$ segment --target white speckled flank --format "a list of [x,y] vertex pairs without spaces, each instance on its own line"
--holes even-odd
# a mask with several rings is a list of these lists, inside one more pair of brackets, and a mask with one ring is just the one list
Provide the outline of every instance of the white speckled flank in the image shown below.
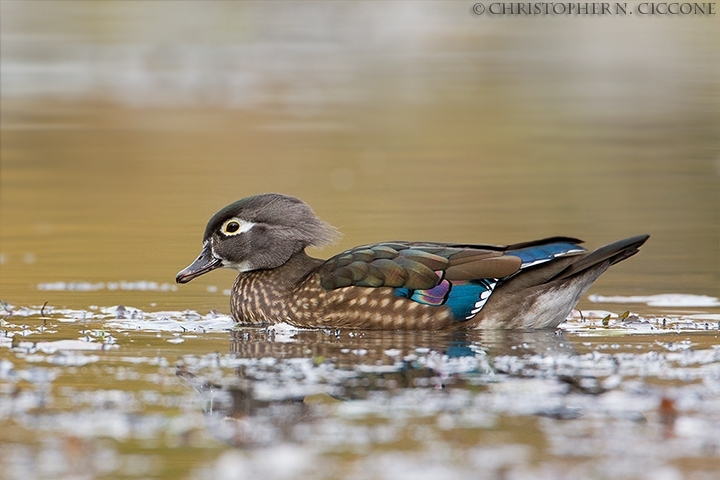
[[311,276],[299,285],[293,286],[277,281],[270,271],[260,270],[245,273],[238,276],[233,287],[231,306],[233,316],[243,323],[258,324],[274,324],[283,322],[299,327],[309,327],[321,325],[330,325],[334,327],[380,329],[445,329],[453,323],[452,314],[449,308],[419,304],[406,298],[394,297],[393,288],[349,287],[328,291],[321,287],[317,275]]

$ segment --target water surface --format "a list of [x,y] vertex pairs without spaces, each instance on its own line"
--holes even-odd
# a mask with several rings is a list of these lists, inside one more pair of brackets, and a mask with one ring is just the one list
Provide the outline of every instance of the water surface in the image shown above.
[[[720,319],[720,47],[716,18],[478,18],[464,2],[286,2],[8,2],[1,2],[0,222],[0,477],[7,478],[514,478],[716,478],[720,453],[717,338]],[[175,274],[198,255],[205,222],[219,208],[242,197],[270,191],[299,196],[345,235],[337,245],[311,254],[326,257],[359,244],[395,239],[507,244],[556,234],[580,237],[592,248],[634,234],[652,234],[640,254],[605,273],[559,332],[424,334],[235,328],[227,315],[232,271],[213,272],[181,287],[173,283]]]

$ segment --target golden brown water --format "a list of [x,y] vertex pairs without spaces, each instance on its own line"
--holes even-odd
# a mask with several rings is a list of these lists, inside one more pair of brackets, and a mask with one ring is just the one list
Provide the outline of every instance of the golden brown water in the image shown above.
[[[327,256],[357,244],[394,239],[505,243],[562,234],[585,238],[592,247],[636,233],[650,232],[652,238],[640,255],[603,277],[593,291],[610,294],[688,293],[714,295],[718,290],[718,176],[715,158],[691,159],[715,148],[713,135],[677,142],[692,125],[676,125],[677,132],[666,133],[663,128],[652,129],[634,142],[599,142],[568,126],[553,147],[550,139],[526,139],[523,155],[514,151],[521,140],[511,130],[505,143],[488,146],[482,137],[463,138],[452,123],[437,124],[435,108],[422,113],[426,119],[409,139],[364,138],[362,128],[347,131],[289,132],[261,128],[283,120],[254,113],[137,110],[95,105],[54,105],[51,120],[37,118],[35,127],[20,122],[42,106],[7,102],[3,115],[2,296],[19,304],[50,304],[83,307],[89,303],[82,293],[50,294],[36,289],[39,283],[62,281],[110,282],[143,280],[173,283],[174,274],[197,255],[205,222],[214,211],[240,197],[271,190],[299,196],[312,205],[319,215],[340,228],[345,238],[334,248],[317,254]],[[151,297],[164,308],[227,309],[225,298],[204,293],[209,284],[228,289],[233,273],[222,271],[174,291]],[[599,125],[590,135],[619,136],[619,128]],[[122,297],[110,301],[146,306],[151,299]],[[341,121],[351,122],[355,112],[346,112]],[[385,141],[401,142],[398,146],[377,147]],[[480,119],[477,130],[494,129]],[[563,144],[563,153],[544,153]]]
[[[336,246],[314,254],[325,257],[358,244],[397,239],[507,244],[556,234],[584,238],[592,248],[639,232],[652,234],[639,255],[610,269],[589,292],[597,295],[720,294],[720,31],[717,17],[646,18],[490,18],[473,16],[466,2],[339,3],[161,2],[2,2],[2,101],[0,113],[0,296],[16,313],[1,320],[0,401],[0,478],[70,476],[73,468],[47,467],[56,456],[89,477],[228,478],[415,478],[429,472],[461,478],[497,478],[508,471],[517,478],[641,478],[652,473],[711,479],[719,465],[717,305],[691,307],[581,302],[581,309],[633,310],[662,332],[643,336],[631,328],[602,329],[601,316],[583,324],[576,319],[559,341],[551,334],[421,338],[390,333],[385,339],[318,333],[182,333],[181,322],[161,331],[136,321],[112,327],[116,304],[139,308],[151,322],[186,311],[227,313],[232,271],[214,272],[175,289],[174,275],[198,254],[206,220],[219,208],[242,197],[271,190],[300,197],[345,235]],[[309,406],[295,431],[258,450],[233,449],[208,428],[212,415],[175,366],[232,391],[274,385],[283,399],[293,397],[294,380]],[[114,348],[90,352],[42,353],[36,342],[82,338]],[[371,368],[398,360],[395,350],[414,356],[387,379]],[[597,395],[576,387],[573,378],[594,377],[608,392]],[[674,399],[678,423],[659,407],[666,396]],[[89,290],[47,289],[57,282],[96,286]],[[295,418],[294,407],[282,406],[267,418]],[[282,456],[297,475],[266,466]],[[650,450],[675,452],[667,460]],[[277,358],[279,368],[256,359]]]

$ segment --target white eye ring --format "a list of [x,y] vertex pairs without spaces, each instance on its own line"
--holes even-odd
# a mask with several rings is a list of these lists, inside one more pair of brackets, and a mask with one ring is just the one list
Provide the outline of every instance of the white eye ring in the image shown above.
[[234,217],[224,222],[220,230],[221,233],[226,236],[232,236],[240,234],[249,231],[255,224],[252,222],[246,221],[236,217]]

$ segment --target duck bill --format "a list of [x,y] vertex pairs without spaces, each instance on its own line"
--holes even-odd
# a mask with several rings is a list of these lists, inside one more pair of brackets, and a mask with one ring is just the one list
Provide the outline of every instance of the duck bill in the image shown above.
[[206,244],[197,259],[191,264],[176,275],[176,282],[182,284],[189,282],[195,278],[222,266],[222,261],[213,256],[209,244]]

